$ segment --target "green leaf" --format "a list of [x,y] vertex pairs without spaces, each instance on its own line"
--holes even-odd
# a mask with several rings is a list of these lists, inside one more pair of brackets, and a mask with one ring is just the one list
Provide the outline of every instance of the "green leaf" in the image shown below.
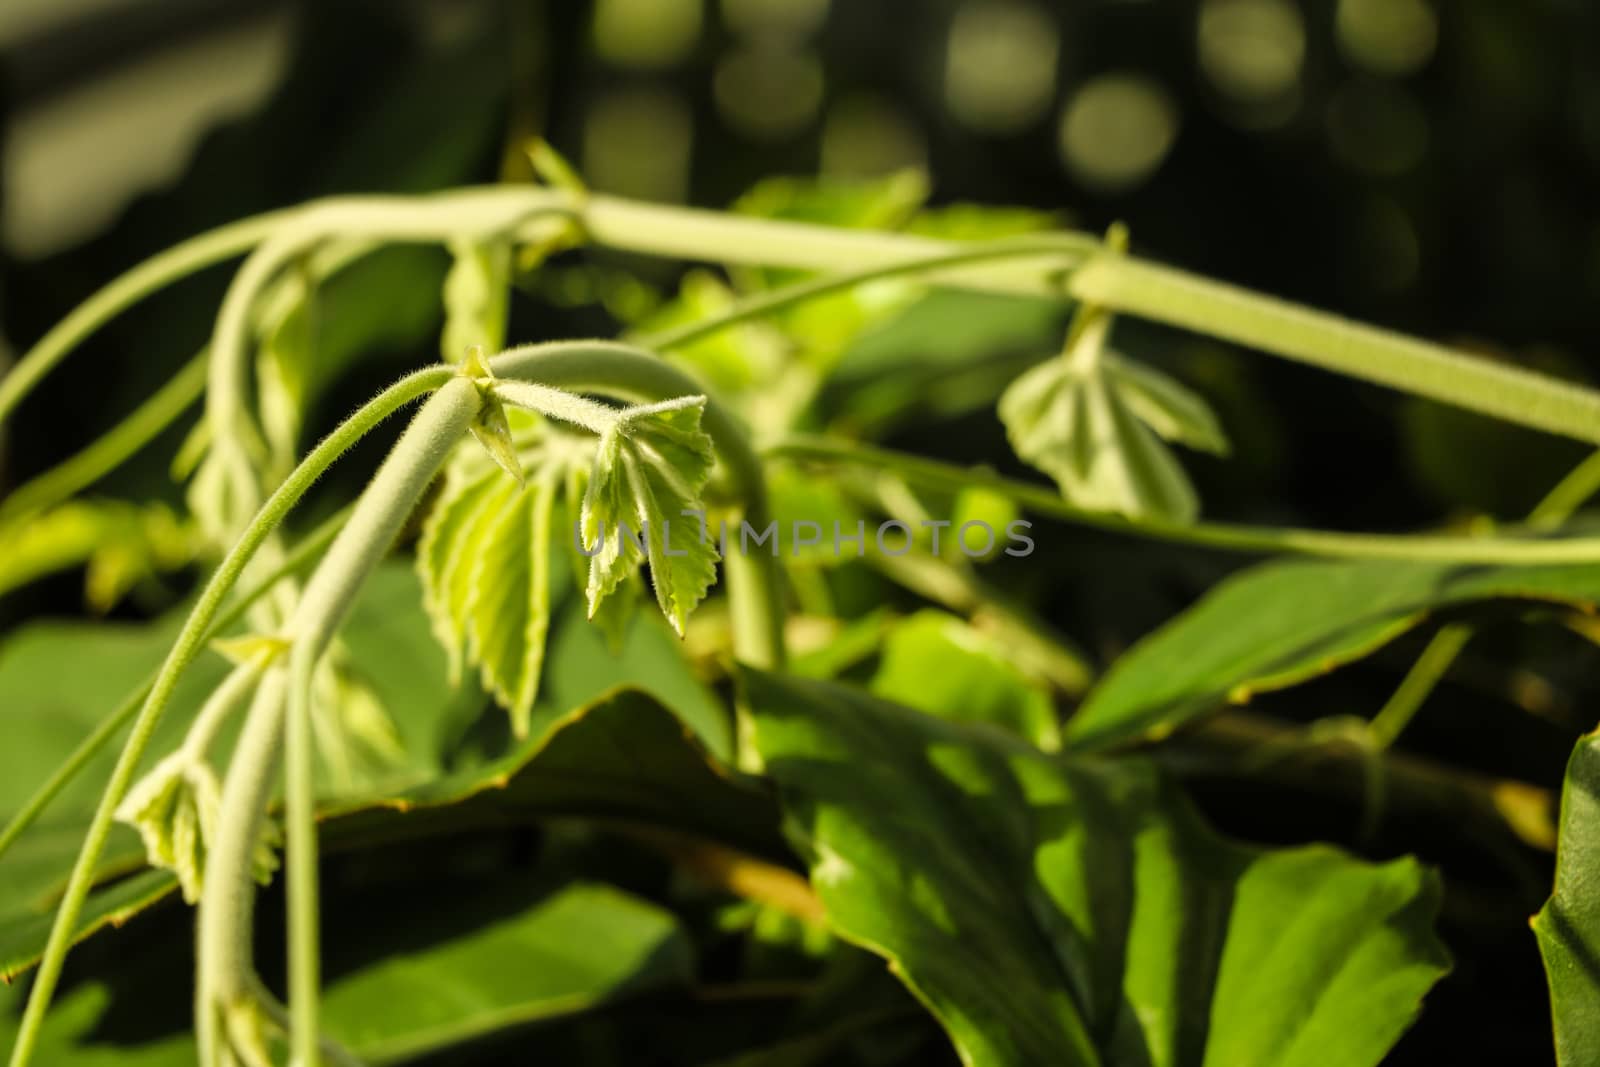
[[789,833],[810,864],[812,880],[837,933],[881,955],[945,1027],[964,1063],[979,1067],[1134,1064],[1206,1067],[1372,1067],[1413,1020],[1423,995],[1447,968],[1445,952],[1430,928],[1438,899],[1438,880],[1410,859],[1374,866],[1320,845],[1266,853],[1227,842],[1204,827],[1178,796],[1141,762],[1101,763],[1052,757],[997,733],[923,715],[843,687],[747,671],[743,677],[758,753],[780,788]]
[[892,629],[884,645],[881,661],[869,687],[876,696],[953,720],[994,725],[1046,750],[1059,749],[1062,735],[1048,688],[1025,677],[1013,666],[993,637],[982,633],[957,617],[931,610],[917,613]]
[[1161,371],[1108,351],[1104,356],[1107,372],[1130,411],[1164,440],[1218,455],[1228,455],[1230,445],[1217,418],[1203,398]]
[[1563,783],[1554,891],[1533,922],[1550,989],[1557,1058],[1561,1067],[1577,1067],[1600,1062],[1600,900],[1595,891],[1600,869],[1600,734],[1590,733],[1579,740],[1571,756]]
[[1087,509],[1120,512],[1131,517],[1148,516],[1191,522],[1198,513],[1198,500],[1181,466],[1151,430],[1134,415],[1118,381],[1107,372],[1103,358],[1086,361],[1064,358],[1052,359],[1020,376],[1000,399],[999,413],[1015,452],[1024,460],[1055,478],[1066,500]]
[[706,398],[693,397],[627,409],[601,437],[582,506],[581,529],[586,550],[593,549],[586,592],[591,614],[642,561],[648,558],[657,602],[671,625],[681,636],[690,613],[705,595],[714,579],[718,555],[714,538],[702,537],[697,515],[703,519],[708,511],[701,495],[715,461],[712,443],[700,426]]
[[96,612],[107,612],[141,581],[181,569],[194,559],[200,544],[195,531],[161,503],[145,505],[109,500],[71,500],[43,513],[0,527],[0,595],[62,570],[85,565],[85,600]]
[[569,552],[555,547],[552,538],[570,539],[570,523],[558,523],[557,494],[565,491],[569,513],[582,486],[582,458],[593,446],[588,439],[568,435],[525,413],[516,412],[516,432],[507,425],[507,446],[516,448],[510,461],[532,473],[521,485],[509,481],[471,449],[460,449],[448,467],[444,491],[425,521],[416,561],[424,588],[424,602],[436,635],[449,653],[452,681],[458,682],[465,657],[479,666],[484,685],[509,712],[516,737],[526,736],[530,714],[539,691],[553,597],[564,591]]
[[131,788],[117,812],[118,820],[134,826],[141,835],[150,864],[176,873],[185,902],[195,904],[200,897],[207,854],[214,839],[220,807],[221,787],[210,767],[187,752],[181,751],[167,757]]
[[[407,951],[390,952],[330,979],[322,995],[322,1018],[330,1034],[373,1065],[411,1061],[511,1026],[573,1015],[638,995],[687,986],[693,980],[693,952],[687,935],[671,912],[607,886],[580,883],[531,896],[527,886],[452,884],[450,908],[405,914]],[[39,1053],[39,1063],[141,1067],[173,1067],[195,1063],[192,1039],[185,1033],[151,1037],[144,1027],[133,1040],[104,1030],[131,991],[140,989],[157,1019],[170,1016],[165,1008],[184,994],[154,960],[136,957],[124,963],[115,983],[89,979],[66,989],[46,1021]],[[342,937],[362,943],[393,943],[397,908],[378,901],[369,920],[340,931]],[[23,985],[0,991],[0,1045],[12,1043]]]
[[471,346],[480,346],[485,352],[494,353],[504,348],[509,305],[511,247],[508,241],[465,238],[450,242],[449,249],[454,259],[444,282],[443,296],[446,318],[441,340],[442,356],[447,363],[460,363]]
[[1367,655],[1423,621],[1432,612],[1493,598],[1545,601],[1587,609],[1600,600],[1600,565],[1493,567],[1400,561],[1292,562],[1263,564],[1231,577],[1120,658],[1068,724],[1068,744],[1086,749],[1159,736],[1228,702],[1243,703],[1255,693],[1288,687]]

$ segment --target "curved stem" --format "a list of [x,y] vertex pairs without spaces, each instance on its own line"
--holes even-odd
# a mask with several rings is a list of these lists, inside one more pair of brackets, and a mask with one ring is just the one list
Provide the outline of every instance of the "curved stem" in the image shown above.
[[[16,839],[31,826],[54,799],[139,711],[159,674],[159,667],[83,740],[0,832],[0,857],[4,856]],[[202,644],[207,644],[243,618],[250,607],[283,579],[301,574],[331,541],[347,519],[350,508],[342,508],[299,542],[283,563],[237,596],[228,609],[220,614],[202,638]]]
[[242,254],[294,213],[291,209],[257,215],[214,229],[178,244],[135,266],[92,295],[39,340],[0,382],[0,425],[8,418],[22,399],[68,354],[105,323],[149,293],[204,268]]
[[395,410],[450,378],[452,371],[441,367],[418,372],[390,387],[339,426],[310,453],[273,494],[209,580],[164,663],[138,715],[92,819],[56,915],[22,1019],[10,1062],[11,1067],[22,1067],[30,1061],[66,955],[75,937],[77,923],[113,818],[183,671],[203,647],[204,637],[227,594],[255,552],[314,481],[357,440]]
[[984,468],[967,468],[853,442],[840,442],[818,437],[798,436],[780,441],[764,452],[769,457],[863,466],[894,471],[909,480],[940,489],[989,488],[1042,515],[1122,534],[1241,552],[1292,553],[1332,558],[1410,560],[1446,563],[1523,565],[1600,562],[1600,537],[1550,540],[1346,533],[1297,528],[1201,522],[1186,524],[1150,518],[1130,519],[1111,513],[1084,510],[1067,503],[1052,489],[1000,476]]
[[[421,409],[364,491],[352,515],[308,583],[287,629],[293,640],[288,671],[286,800],[289,933],[290,1052],[292,1061],[309,1066],[318,1063],[318,1010],[319,950],[313,737],[310,705],[314,668],[348,611],[358,590],[382,557],[455,443],[463,437],[482,405],[476,384],[459,378],[443,386]],[[249,760],[253,754],[241,750],[239,758]]]
[[937,282],[939,273],[953,267],[1025,258],[1053,264],[1060,272],[1100,250],[1101,243],[1091,236],[1073,233],[1055,233],[974,243],[966,246],[944,246],[926,253],[868,267],[829,274],[747,297],[714,316],[632,339],[636,344],[653,351],[664,351],[690,344],[740,323],[871,282],[915,275],[928,275]]
[[[497,378],[535,380],[547,386],[602,393],[636,401],[657,401],[703,392],[703,387],[693,378],[649,352],[630,345],[604,341],[556,343],[516,347],[489,361]],[[784,661],[783,610],[777,560],[765,554],[732,552],[724,562],[735,641],[735,653],[743,662],[766,669],[779,669]],[[764,529],[770,518],[762,464],[741,427],[723,407],[710,400],[701,419],[749,523]]]
[[206,377],[206,354],[202,351],[155,393],[112,429],[72,456],[13,490],[0,504],[0,519],[11,520],[39,512],[65,500],[98,480],[135,454],[175,421],[201,397]]

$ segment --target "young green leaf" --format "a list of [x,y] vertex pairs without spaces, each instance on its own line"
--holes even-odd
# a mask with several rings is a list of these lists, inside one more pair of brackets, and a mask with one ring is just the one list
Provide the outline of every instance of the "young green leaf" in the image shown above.
[[1198,515],[1198,500],[1181,466],[1151,430],[1135,416],[1117,381],[1107,373],[1103,360],[1085,361],[1058,358],[1034,368],[1018,378],[1000,399],[999,412],[1018,456],[1056,479],[1065,498],[1082,507],[1139,516],[1149,515],[1190,522]]
[[1593,891],[1600,865],[1600,742],[1594,732],[1580,738],[1571,756],[1562,790],[1559,837],[1554,890],[1533,922],[1550,990],[1557,1060],[1561,1067],[1578,1067],[1600,1061],[1600,972],[1594,963],[1600,953],[1600,900]]
[[149,864],[175,872],[186,903],[196,904],[201,892],[207,849],[214,838],[220,807],[220,785],[209,765],[182,750],[166,757],[131,789],[116,812],[117,818],[137,829],[145,846]]
[[586,552],[593,548],[586,591],[591,616],[638,564],[648,558],[657,602],[680,636],[691,610],[702,600],[714,578],[718,555],[713,538],[702,538],[698,519],[707,511],[701,495],[715,461],[711,442],[700,426],[706,400],[702,395],[627,409],[600,438],[582,508],[581,531]]
[[574,550],[561,550],[552,539],[572,540],[570,524],[557,529],[558,500],[566,494],[565,511],[576,515],[594,439],[568,434],[525,412],[513,411],[515,430],[508,430],[508,440],[515,441],[515,463],[531,472],[523,485],[506,478],[475,449],[460,450],[448,469],[443,493],[425,521],[417,558],[424,589],[424,603],[436,635],[449,654],[451,679],[458,684],[466,658],[478,666],[485,686],[509,712],[517,736],[524,736],[539,688],[554,589],[565,582],[560,576]]
[[1103,356],[1107,371],[1130,410],[1163,439],[1217,455],[1228,455],[1229,443],[1216,416],[1202,397],[1162,372],[1108,350]]
[[444,284],[443,295],[446,319],[441,341],[442,354],[446,362],[460,362],[470,347],[476,345],[489,352],[497,352],[504,346],[509,304],[511,246],[504,240],[461,239],[450,243],[453,260]]

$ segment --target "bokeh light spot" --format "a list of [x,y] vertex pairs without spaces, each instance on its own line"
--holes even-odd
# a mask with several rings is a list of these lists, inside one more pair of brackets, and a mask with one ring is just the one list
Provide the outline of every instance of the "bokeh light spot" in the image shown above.
[[1437,16],[1424,0],[1340,0],[1336,16],[1336,27],[1340,48],[1349,59],[1375,73],[1396,76],[1413,73],[1427,63],[1434,53],[1437,41]]
[[671,66],[687,57],[700,35],[702,19],[702,0],[595,0],[593,34],[596,49],[603,58],[619,65],[653,69]]
[[689,108],[675,95],[655,88],[617,90],[598,99],[587,116],[583,145],[584,171],[591,184],[600,191],[658,201],[682,201],[687,195],[693,124]]
[[824,174],[848,177],[871,177],[911,168],[922,169],[926,164],[925,139],[912,120],[893,104],[876,96],[856,95],[842,100],[830,109],[824,126],[821,150],[821,169]]
[[1283,98],[1297,89],[1305,57],[1305,26],[1299,10],[1286,0],[1207,0],[1200,12],[1197,41],[1201,66],[1217,89],[1231,99],[1255,103]]
[[818,30],[825,21],[830,7],[829,0],[723,0],[722,10],[725,23],[735,33],[753,36],[778,36],[793,39],[806,37]]
[[794,135],[807,127],[817,115],[823,97],[824,77],[821,64],[813,53],[776,45],[760,43],[731,50],[718,64],[714,80],[714,96],[720,113],[729,126],[750,137],[764,139],[779,139]]
[[957,10],[948,35],[945,71],[945,98],[952,115],[964,124],[985,133],[1004,134],[1019,131],[1044,117],[1053,94],[1059,51],[1059,33],[1052,19],[1036,5],[1018,0],[970,0]]
[[1162,162],[1177,136],[1179,113],[1170,95],[1150,78],[1125,73],[1101,76],[1083,85],[1064,107],[1059,124],[1059,147],[1062,160],[1070,172],[1085,185],[1105,192],[1128,189],[1149,177]]

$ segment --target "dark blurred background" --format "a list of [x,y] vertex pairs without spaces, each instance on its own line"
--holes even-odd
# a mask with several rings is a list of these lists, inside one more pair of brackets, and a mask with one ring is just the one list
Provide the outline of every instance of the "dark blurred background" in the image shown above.
[[[772,173],[868,176],[925,167],[936,203],[970,200],[1044,207],[1089,230],[1126,220],[1140,255],[1592,383],[1600,356],[1600,6],[1589,0],[432,0],[305,2],[183,0],[5,0],[0,5],[0,359],[24,350],[68,310],[123,269],[180,239],[250,213],[340,191],[410,191],[529,177],[519,146],[543,134],[601,191],[717,207]],[[1128,325],[1119,343],[1186,378],[1214,402],[1237,446],[1230,461],[1185,456],[1213,516],[1349,528],[1402,528],[1525,512],[1584,452],[1584,448],[1169,332]],[[1542,979],[1532,939],[1514,920],[1536,907],[1548,873],[1541,858],[1519,875],[1446,850],[1460,877],[1446,919],[1460,962],[1396,1062],[1533,1063],[1548,1041]],[[1407,741],[1472,767],[1553,785],[1575,731],[1593,725],[1594,652],[1552,626],[1540,636],[1510,629],[1442,691],[1450,714],[1427,713]],[[142,399],[203,345],[229,270],[216,269],[121,318],[25,404],[8,430],[2,484],[13,485],[76,450]],[[1045,563],[1048,617],[1105,659],[1181,607],[1237,560],[1065,533]],[[392,300],[361,327],[372,350],[324,400],[318,426],[408,364],[436,357],[442,253],[385,258]],[[1374,711],[1416,650],[1414,643],[1267,707],[1291,717]],[[1352,837],[1351,811],[1271,813],[1225,790],[1203,799],[1230,827],[1261,838]],[[898,445],[1014,466],[991,412],[930,431],[899,430]],[[512,329],[517,341],[614,329],[602,311],[519,299]],[[180,499],[166,466],[183,435],[176,431],[95,492],[134,499]],[[0,603],[0,621],[81,610],[81,577],[64,574]],[[1505,691],[1519,678],[1536,710],[1507,724]],[[1400,837],[1366,847],[1379,855],[1418,845]]]

